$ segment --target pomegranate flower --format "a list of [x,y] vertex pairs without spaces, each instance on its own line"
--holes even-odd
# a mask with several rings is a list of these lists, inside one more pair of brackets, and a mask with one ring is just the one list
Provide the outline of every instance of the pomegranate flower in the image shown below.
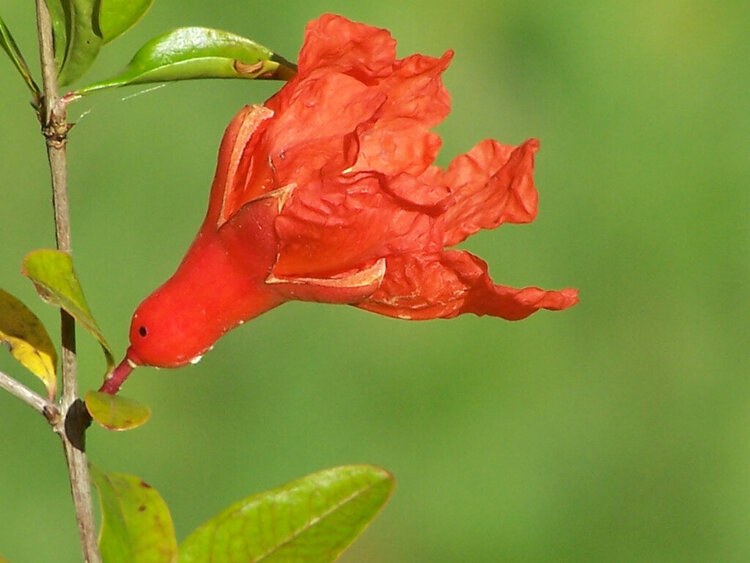
[[195,240],[174,275],[140,305],[133,316],[127,357],[101,389],[113,393],[135,365],[176,367],[197,359],[231,328],[291,299],[346,304],[400,319],[451,318],[463,313],[521,319],[540,309],[562,310],[577,303],[576,290],[547,291],[534,287],[516,289],[492,283],[486,263],[466,251],[449,249],[481,229],[492,229],[505,222],[530,223],[537,213],[537,193],[532,179],[533,159],[539,143],[533,139],[513,148],[488,139],[453,160],[445,171],[433,164],[442,140],[431,129],[448,115],[451,100],[439,77],[453,57],[450,51],[438,58],[416,55],[396,60],[395,41],[388,32],[327,14],[308,25],[299,59],[298,74],[262,106],[246,106],[231,121],[222,140],[207,214]]

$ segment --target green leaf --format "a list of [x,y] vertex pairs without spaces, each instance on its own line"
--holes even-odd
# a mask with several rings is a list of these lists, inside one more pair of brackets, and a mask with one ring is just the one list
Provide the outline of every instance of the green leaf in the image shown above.
[[59,72],[64,61],[68,45],[68,31],[70,24],[70,5],[68,0],[46,0],[46,4],[51,17],[56,68]]
[[181,545],[179,563],[252,561],[275,562],[303,561],[307,563],[320,563],[332,561],[355,539],[380,510],[388,499],[394,487],[394,479],[386,470],[367,465],[351,465],[324,470],[278,488],[249,497],[229,507],[194,531]]
[[98,17],[101,34],[104,44],[108,43],[120,36],[133,27],[145,14],[153,4],[154,0],[101,0]]
[[107,563],[168,563],[177,560],[177,546],[172,519],[166,504],[156,490],[138,477],[122,474],[105,472],[91,463],[90,467],[92,479],[98,491],[101,505],[102,523],[99,539],[99,545],[103,561]]
[[96,11],[98,4],[98,0],[67,0],[70,7],[66,54],[58,77],[59,85],[64,86],[73,82],[79,78],[88,70],[98,54],[102,44],[101,33],[98,28],[98,17]]
[[246,38],[225,31],[196,27],[177,29],[151,40],[140,49],[122,72],[114,77],[84,87],[71,94],[75,96],[85,95],[101,89],[139,84],[204,78],[289,79],[296,73],[296,66],[264,47]]
[[37,98],[41,97],[41,92],[38,86],[33,79],[26,63],[10,31],[0,16],[0,45],[7,54],[33,94]]
[[112,351],[95,321],[86,301],[81,287],[73,269],[72,260],[68,254],[55,250],[38,250],[30,253],[24,258],[22,271],[34,284],[41,298],[46,302],[64,309],[80,324],[99,341],[103,350],[107,364],[107,373],[111,372],[114,367],[114,359]]
[[152,414],[149,407],[134,400],[121,396],[95,391],[87,391],[84,401],[87,409],[92,418],[103,427],[109,430],[120,431],[130,430],[141,426],[147,422]]
[[49,335],[42,323],[34,313],[20,301],[0,288],[0,342],[8,346],[12,355],[43,382],[47,390],[47,399],[54,400],[57,387],[56,369],[57,359],[57,353]]

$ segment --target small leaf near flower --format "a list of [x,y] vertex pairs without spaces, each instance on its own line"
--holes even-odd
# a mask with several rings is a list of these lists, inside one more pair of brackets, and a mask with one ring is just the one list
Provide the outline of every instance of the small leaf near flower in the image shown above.
[[286,80],[292,77],[296,71],[296,67],[270,50],[246,38],[224,31],[198,27],[188,27],[173,30],[148,42],[138,51],[125,69],[119,74],[109,79],[86,86],[74,92],[73,96],[79,96],[103,89],[138,84],[207,78],[281,79]]
[[46,302],[64,309],[82,326],[100,342],[107,364],[107,373],[111,372],[114,367],[114,358],[111,350],[92,315],[74,271],[71,258],[68,254],[55,250],[36,250],[26,256],[23,262],[23,274],[30,278],[41,298]]
[[143,425],[150,419],[151,412],[148,406],[131,399],[124,397],[96,391],[88,391],[85,396],[84,402],[89,413],[94,420],[107,430],[121,431],[130,430]]
[[0,288],[0,343],[7,345],[12,355],[43,382],[47,390],[47,398],[53,401],[56,393],[57,383],[56,373],[57,353],[49,335],[42,323],[34,313],[20,301]]
[[102,559],[106,561],[129,563],[140,562],[166,562],[177,561],[177,545],[172,519],[166,504],[155,489],[136,476],[106,472],[91,463],[90,468],[92,480],[97,489],[101,502],[102,522],[99,543]]
[[195,563],[207,561],[304,561],[314,563],[334,561],[355,539],[384,506],[394,487],[394,477],[382,468],[366,465],[351,465],[324,470],[275,489],[251,496],[232,505],[194,531],[180,546],[180,563]]

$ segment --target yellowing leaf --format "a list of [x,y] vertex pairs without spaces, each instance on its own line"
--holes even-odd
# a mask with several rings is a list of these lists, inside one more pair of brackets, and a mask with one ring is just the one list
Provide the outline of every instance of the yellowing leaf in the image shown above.
[[0,342],[7,346],[13,356],[43,382],[47,390],[47,397],[51,400],[55,398],[57,383],[56,372],[57,356],[55,348],[45,328],[37,316],[20,301],[0,288]]
[[276,563],[295,561],[310,563],[326,563],[334,560],[361,532],[377,514],[388,499],[394,487],[394,478],[384,469],[368,465],[351,465],[324,470],[278,488],[249,497],[229,507],[194,531],[180,546],[180,563],[229,563],[234,561]]
[[85,395],[84,402],[89,413],[96,422],[108,430],[122,431],[136,428],[146,423],[152,414],[148,406],[126,397],[95,391],[88,391]]
[[36,250],[26,256],[23,262],[23,274],[30,278],[34,284],[41,298],[46,302],[64,309],[82,326],[98,340],[103,350],[107,364],[107,373],[111,372],[114,367],[114,358],[110,348],[94,319],[85,298],[81,287],[74,272],[71,258],[68,254],[55,250]]
[[138,477],[122,474],[105,472],[92,464],[90,467],[92,479],[99,493],[102,515],[102,523],[99,539],[99,546],[104,562],[129,563],[169,563],[177,560],[177,544],[172,519],[166,504],[156,490]]

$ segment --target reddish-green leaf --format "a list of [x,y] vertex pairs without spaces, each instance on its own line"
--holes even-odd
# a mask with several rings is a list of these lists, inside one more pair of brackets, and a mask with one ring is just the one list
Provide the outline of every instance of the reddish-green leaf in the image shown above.
[[148,406],[126,397],[90,390],[85,395],[84,402],[89,413],[94,420],[103,427],[109,430],[122,431],[134,429],[146,423],[152,414]]
[[134,26],[145,14],[154,2],[154,0],[101,0],[98,13],[99,25],[103,41],[106,44],[120,36]]
[[82,76],[90,67],[97,56],[102,45],[102,38],[98,27],[97,14],[98,0],[68,0],[68,5],[65,13],[68,22],[67,31],[67,46],[64,60],[58,77],[59,85],[64,86],[73,82]]
[[202,563],[208,561],[215,563],[244,562],[291,562],[322,563],[332,561],[355,539],[385,504],[394,487],[393,476],[383,469],[367,465],[351,465],[324,470],[278,488],[249,497],[229,507],[194,531],[180,546],[180,563]]
[[7,346],[13,356],[43,382],[47,390],[47,399],[54,400],[57,386],[56,370],[57,356],[55,348],[48,333],[42,323],[34,313],[20,301],[0,288],[0,342]]
[[172,519],[167,506],[157,491],[138,477],[122,474],[105,472],[92,464],[90,467],[92,479],[99,493],[102,515],[102,523],[99,539],[99,545],[103,561],[107,563],[168,563],[177,560],[177,546]]
[[68,254],[55,250],[36,250],[26,256],[23,262],[23,273],[32,280],[41,298],[46,302],[64,309],[80,324],[99,341],[103,350],[107,364],[107,374],[114,368],[114,358],[111,350],[92,315],[74,271],[71,258]]
[[114,77],[79,89],[72,94],[82,96],[101,89],[139,84],[205,78],[242,78],[247,79],[266,78],[287,80],[295,74],[296,66],[266,48],[246,38],[224,31],[198,27],[176,29],[148,42],[138,51],[125,69]]

